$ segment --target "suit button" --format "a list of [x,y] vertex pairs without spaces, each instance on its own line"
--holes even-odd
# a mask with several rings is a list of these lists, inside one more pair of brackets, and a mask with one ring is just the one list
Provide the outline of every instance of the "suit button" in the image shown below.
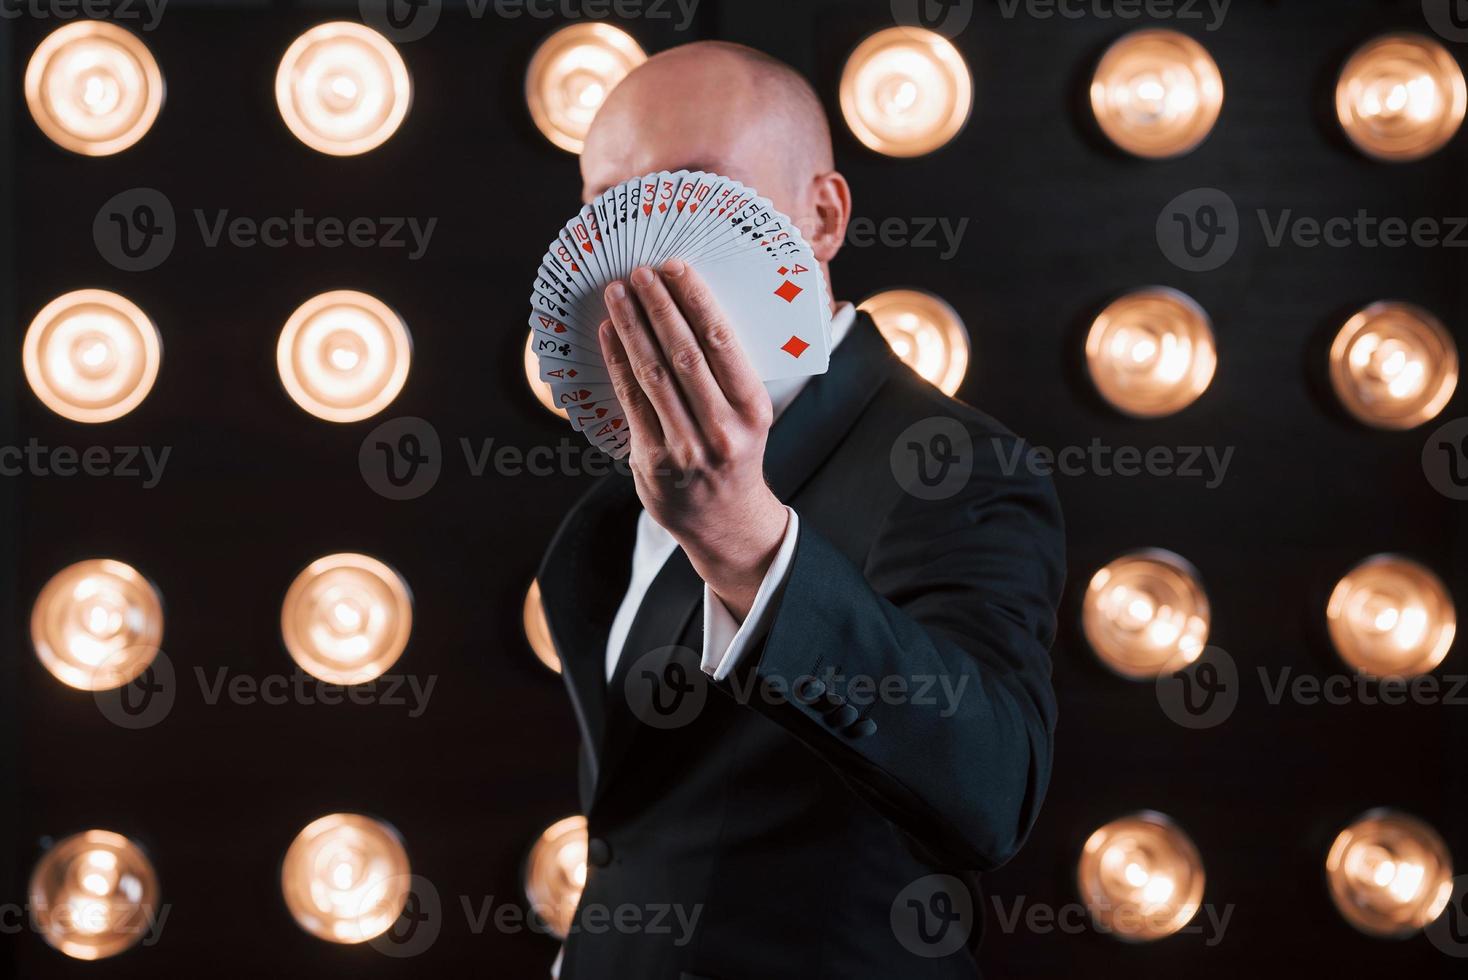
[[845,728],[856,722],[859,716],[857,709],[849,704],[841,707],[829,715],[827,719],[831,726],[837,728]]
[[612,853],[609,844],[601,838],[591,838],[588,842],[587,857],[588,863],[595,867],[604,868],[610,864]]
[[816,701],[826,692],[825,684],[817,678],[809,677],[798,683],[795,693],[797,698],[801,703],[810,704]]
[[877,729],[876,723],[869,718],[861,720],[845,729],[844,734],[848,737],[855,739],[869,736],[875,733]]

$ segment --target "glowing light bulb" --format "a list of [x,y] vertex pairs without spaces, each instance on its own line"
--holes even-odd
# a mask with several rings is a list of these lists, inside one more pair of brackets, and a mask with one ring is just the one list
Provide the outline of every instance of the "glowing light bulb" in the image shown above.
[[1409,429],[1436,417],[1453,396],[1458,378],[1458,356],[1452,336],[1435,316],[1411,304],[1383,301],[1369,305],[1349,318],[1335,337],[1329,353],[1329,370],[1332,387],[1345,409],[1360,422],[1382,429]]
[[1152,677],[1180,669],[1198,659],[1207,644],[1211,617],[1208,600],[1195,569],[1180,556],[1160,549],[1149,549],[1122,555],[1093,574],[1083,600],[1083,629],[1088,641],[1102,662],[1123,676],[1136,679]]
[[109,831],[94,829],[66,837],[50,848],[37,862],[29,882],[31,916],[44,940],[67,956],[82,960],[95,960],[117,955],[142,941],[159,919],[159,884],[155,870],[143,850],[128,838]]
[[554,145],[573,153],[580,153],[592,121],[607,97],[626,75],[646,60],[644,51],[628,34],[606,23],[578,23],[557,31],[543,41],[533,57],[527,71],[525,89],[528,108],[537,127]]
[[302,929],[315,936],[334,943],[352,944],[368,941],[386,931],[402,915],[410,890],[410,864],[401,838],[392,827],[381,821],[356,813],[334,813],[313,821],[298,834],[288,849],[281,869],[281,887],[288,910]]
[[75,422],[97,423],[115,420],[137,407],[151,391],[161,364],[162,346],[157,329],[143,311],[122,296],[104,290],[86,289],[64,294],[47,304],[32,321],[25,336],[22,354],[23,369],[31,389],[48,409]]
[[1126,941],[1141,942],[1164,938],[1183,928],[1198,911],[1204,891],[1205,873],[1198,851],[1186,834],[1167,816],[1150,811],[1142,811],[1107,823],[1092,833],[1084,845],[1076,876],[1081,897],[1098,928]]
[[313,297],[294,312],[282,330],[277,347],[277,367],[283,385],[294,402],[311,414],[331,422],[354,422],[376,415],[394,400],[405,384],[411,366],[411,340],[405,323],[388,305],[365,293],[340,289]]
[[1362,673],[1377,676],[1412,676],[1432,671],[1446,657],[1455,636],[1456,616],[1453,600],[1441,580],[1423,565],[1395,555],[1377,555],[1358,564],[1335,585],[1326,607],[1327,626],[1332,643],[1343,660]]
[[1207,137],[1218,119],[1223,100],[1223,84],[1217,65],[1201,44],[1181,33],[1150,28],[1129,33],[1113,43],[1102,57],[1090,85],[1091,108],[1102,131],[1118,147],[1137,156],[1148,158],[1176,157],[1194,149]]
[[557,673],[561,673],[561,664],[551,636],[548,623],[544,612],[538,580],[532,580],[524,601],[522,618],[525,635],[532,650],[541,663]]
[[525,866],[524,886],[528,904],[553,935],[564,940],[568,934],[576,908],[587,880],[588,836],[586,818],[578,815],[565,818],[553,824],[542,833],[532,848]]
[[70,565],[50,578],[33,604],[30,628],[33,648],[39,660],[54,677],[71,687],[90,691],[109,690],[123,686],[142,674],[158,655],[163,629],[162,601],[157,591],[134,567],[111,559],[91,559]]
[[59,146],[85,156],[101,156],[119,153],[136,143],[151,128],[161,109],[164,97],[164,83],[157,63],[141,38],[109,22],[100,20],[83,20],[63,26],[46,37],[33,54],[27,66],[24,83],[25,98],[32,117],[45,135]]
[[955,394],[963,381],[969,363],[970,351],[968,331],[956,311],[940,298],[929,293],[906,289],[885,291],[870,297],[860,304],[859,309],[870,314],[896,355],[922,377],[950,396]]
[[363,554],[343,553],[326,556],[311,563],[291,584],[281,608],[282,638],[293,660],[307,673],[329,683],[348,685],[365,683],[379,677],[399,659],[407,644],[412,626],[412,600],[406,583],[390,566]]
[[1085,348],[1088,371],[1100,394],[1117,410],[1138,417],[1157,417],[1174,413],[1193,403],[1211,383],[1217,362],[1211,323],[1205,311],[1189,297],[1173,289],[1154,287],[1131,292],[1115,300],[1096,317],[1087,336]]
[[1463,121],[1468,102],[1468,91],[1462,70],[1447,49],[1434,40],[1416,34],[1402,33],[1381,36],[1360,47],[1346,62],[1337,81],[1335,97],[1337,117],[1344,132],[1363,153],[1381,161],[1398,162],[1417,160],[1436,152],[1453,138]]
[[915,28],[897,27],[881,31],[864,40],[848,58],[840,84],[840,101],[844,117],[855,136],[867,147],[891,157],[914,157],[932,152],[951,141],[965,126],[972,106],[972,79],[963,57],[949,41],[933,32]]
[[1375,809],[1363,815],[1337,834],[1325,861],[1329,894],[1340,913],[1354,928],[1369,935],[1393,938],[1408,937],[1434,920],[1444,910],[1452,893],[1453,861],[1442,839],[1433,828],[1408,814],[1388,809]]
[[349,22],[332,22],[316,26],[295,39],[282,58],[275,79],[276,103],[288,129],[307,146],[325,154],[341,156],[363,154],[381,145],[395,133],[408,113],[412,91],[410,76],[400,54],[386,38],[366,26]]

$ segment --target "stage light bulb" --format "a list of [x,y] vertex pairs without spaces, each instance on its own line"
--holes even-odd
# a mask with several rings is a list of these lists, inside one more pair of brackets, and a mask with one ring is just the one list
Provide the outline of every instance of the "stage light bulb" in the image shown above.
[[840,101],[844,117],[855,136],[870,149],[892,157],[915,157],[935,151],[953,139],[965,126],[972,106],[972,79],[963,57],[949,41],[936,33],[916,28],[896,27],[882,30],[863,41],[847,60],[840,84]]
[[149,130],[159,114],[164,98],[164,82],[156,60],[139,37],[107,21],[83,19],[54,30],[39,45],[29,61],[24,80],[25,98],[32,117],[44,134],[59,146],[85,156],[103,156],[118,153],[136,143]]
[[1192,841],[1167,816],[1147,810],[1112,821],[1094,831],[1085,843],[1076,875],[1082,900],[1099,929],[1126,941],[1141,942],[1161,939],[1182,929],[1197,913],[1204,892],[1205,874],[1201,858]]
[[93,423],[112,421],[128,413],[144,400],[153,387],[161,364],[162,348],[158,330],[143,311],[124,297],[104,290],[86,289],[66,293],[47,304],[33,319],[25,335],[22,354],[23,369],[31,389],[48,409],[74,422]]
[[950,396],[955,394],[963,381],[969,362],[970,352],[968,331],[956,311],[939,297],[922,291],[901,289],[879,293],[861,303],[859,309],[871,315],[878,328],[898,357],[922,377]]
[[406,583],[395,571],[381,561],[362,554],[342,553],[319,558],[302,571],[290,585],[282,606],[281,625],[283,640],[292,658],[305,672],[328,683],[351,685],[372,681],[391,667],[404,652],[412,627],[412,600]]
[[407,115],[411,100],[411,80],[401,55],[387,39],[364,25],[348,22],[329,22],[314,27],[295,39],[283,56],[276,75],[275,92],[279,112],[290,131],[307,146],[325,154],[341,156],[362,154],[379,146],[392,136]]
[[1390,809],[1373,809],[1337,834],[1325,861],[1330,896],[1343,917],[1356,929],[1369,935],[1392,938],[1408,937],[1434,920],[1445,908],[1453,892],[1453,861],[1442,838],[1431,827],[1410,815]]
[[1147,678],[1181,669],[1199,658],[1206,646],[1211,620],[1208,600],[1195,569],[1180,556],[1160,549],[1148,549],[1121,556],[1097,571],[1092,577],[1083,600],[1083,632],[1101,661],[1121,675],[1136,679]]
[[385,409],[401,391],[409,373],[412,355],[411,340],[405,323],[391,308],[371,295],[351,290],[338,290],[314,296],[294,312],[282,330],[277,347],[277,367],[283,385],[294,402],[313,415],[331,422],[356,422],[370,417]]
[[72,688],[91,691],[110,690],[128,684],[147,669],[158,654],[163,630],[163,612],[160,594],[136,569],[122,562],[108,559],[91,559],[72,564],[54,575],[44,586],[33,604],[30,627],[33,647],[38,659],[54,677]]
[[1329,356],[1329,374],[1335,393],[1348,412],[1362,423],[1381,429],[1410,429],[1437,416],[1453,395],[1459,375],[1458,355],[1452,336],[1435,316],[1411,304],[1385,301],[1371,304],[1349,318],[1333,341]]
[[1446,656],[1455,637],[1456,615],[1452,598],[1441,580],[1423,565],[1395,555],[1377,555],[1358,564],[1336,584],[1328,601],[1326,614],[1329,636],[1339,656],[1357,671],[1374,676],[1412,676],[1432,671]]
[[523,627],[528,642],[537,658],[546,666],[557,673],[561,672],[561,664],[551,636],[542,603],[541,592],[538,580],[532,580],[524,601],[523,610]]
[[1345,133],[1362,152],[1381,161],[1398,162],[1415,160],[1431,155],[1450,141],[1462,124],[1468,103],[1468,91],[1462,71],[1453,56],[1440,43],[1417,34],[1402,33],[1381,36],[1360,47],[1345,63],[1336,86],[1336,114]]
[[578,815],[565,818],[549,826],[534,843],[526,864],[524,882],[525,892],[529,906],[556,938],[563,940],[567,937],[576,909],[587,880],[588,842],[587,820]]
[[1193,403],[1211,383],[1217,362],[1213,333],[1208,315],[1193,299],[1174,289],[1155,287],[1134,291],[1115,300],[1098,315],[1088,333],[1085,349],[1088,371],[1100,394],[1117,410],[1136,417],[1157,417],[1174,413]]
[[596,114],[608,96],[627,74],[647,60],[646,54],[633,38],[623,31],[605,23],[595,22],[572,25],[557,31],[543,41],[532,58],[526,74],[525,91],[528,108],[537,127],[547,139],[560,148],[578,154],[582,151],[586,135]]
[[146,937],[159,919],[159,884],[155,870],[143,850],[128,838],[109,831],[94,829],[66,837],[50,848],[37,862],[29,882],[30,910],[33,922],[45,941],[69,957],[81,960],[96,960],[120,954]]
[[1096,69],[1090,87],[1091,108],[1102,131],[1116,146],[1139,157],[1164,158],[1180,156],[1196,148],[1207,136],[1218,119],[1224,96],[1222,77],[1215,62],[1201,44],[1187,36],[1170,30],[1144,29],[1122,36],[1107,49]]
[[547,410],[564,418],[567,416],[556,407],[554,394],[551,384],[540,379],[539,360],[534,351],[534,330],[527,335],[523,358],[524,369],[527,382],[539,403]]
[[321,939],[344,944],[367,942],[386,931],[401,915],[410,893],[410,864],[399,833],[384,822],[360,814],[336,813],[316,819],[302,830],[289,847],[281,869],[281,887],[288,910],[302,929]]

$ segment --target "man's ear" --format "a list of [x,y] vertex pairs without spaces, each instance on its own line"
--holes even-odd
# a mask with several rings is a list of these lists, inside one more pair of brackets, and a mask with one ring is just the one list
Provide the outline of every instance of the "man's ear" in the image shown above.
[[808,239],[817,260],[824,263],[832,261],[843,245],[851,215],[852,202],[849,184],[839,172],[831,171],[814,178],[811,197],[815,229]]

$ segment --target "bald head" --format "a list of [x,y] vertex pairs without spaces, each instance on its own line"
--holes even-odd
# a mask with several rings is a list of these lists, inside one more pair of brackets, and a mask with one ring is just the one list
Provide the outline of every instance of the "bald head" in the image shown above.
[[[760,192],[799,225],[824,263],[836,252],[849,212],[849,190],[834,169],[830,128],[819,97],[800,74],[778,60],[748,47],[706,40],[659,53],[632,72],[613,90],[593,121],[581,158],[584,200],[589,201],[604,190],[628,179],[662,170],[704,170],[737,179]],[[825,227],[833,218],[838,226],[836,244],[824,255],[816,239],[832,230]]]

